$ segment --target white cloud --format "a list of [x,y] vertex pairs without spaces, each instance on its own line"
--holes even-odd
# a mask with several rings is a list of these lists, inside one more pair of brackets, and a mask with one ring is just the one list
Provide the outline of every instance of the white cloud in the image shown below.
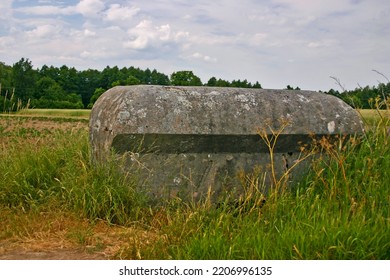
[[174,34],[174,40],[178,42],[185,41],[190,37],[190,33],[185,31],[179,31]]
[[109,8],[105,13],[105,19],[109,21],[124,21],[132,19],[140,10],[140,8],[134,7],[121,6],[120,4],[111,4]]
[[29,15],[43,16],[50,15],[69,15],[75,13],[75,11],[74,7],[64,7],[48,5],[44,5],[40,6],[36,6],[28,7],[17,8],[16,11]]
[[105,9],[105,5],[103,1],[99,0],[81,0],[78,4],[73,6],[51,5],[28,6],[16,9],[16,11],[26,14],[33,15],[49,16],[60,15],[65,15],[80,14],[86,17],[98,17],[103,10]]
[[249,39],[251,44],[256,46],[260,46],[264,44],[268,37],[268,34],[264,33],[256,33]]
[[169,24],[159,25],[154,25],[152,21],[148,20],[143,20],[135,27],[128,30],[129,39],[124,43],[124,47],[132,49],[139,50],[145,49],[151,47],[157,47],[169,44],[170,43],[176,43],[188,36],[188,33],[182,31],[176,32],[172,32],[171,28]]
[[109,57],[110,55],[108,51],[104,48],[102,49],[96,49],[88,51],[89,50],[84,50],[80,55],[81,58],[86,59],[92,59],[94,60]]
[[86,17],[95,17],[99,16],[100,12],[102,12],[104,10],[105,6],[103,1],[99,0],[82,0],[75,6],[75,10],[79,13]]
[[337,41],[333,40],[319,40],[317,41],[312,41],[307,44],[307,47],[312,48],[328,48],[330,47],[335,46],[339,43]]
[[155,29],[152,25],[152,21],[143,20],[145,21],[140,22],[136,27],[129,30],[128,31],[129,36],[130,34],[130,38],[127,42],[123,43],[126,48],[139,49],[143,49],[147,47],[150,42],[151,41],[155,39],[156,33]]
[[209,56],[208,55],[204,55],[198,52],[194,52],[196,53],[193,53],[191,57],[197,59],[207,62],[217,62],[217,59]]
[[282,4],[286,5],[286,9],[294,11],[292,14],[295,12],[299,13],[300,16],[304,15],[305,16],[319,16],[331,13],[338,11],[343,11],[347,9],[351,9],[352,8],[350,0],[318,0],[314,1],[310,0],[274,0],[274,3],[278,4]]
[[0,12],[1,10],[4,17],[4,13],[6,14],[11,12],[12,10],[11,11],[12,7],[12,4],[13,0],[2,0],[0,3]]
[[165,24],[167,25],[163,25],[156,27],[156,29],[158,34],[158,38],[162,41],[166,41],[170,40],[171,36],[171,29],[169,25],[170,24]]
[[88,29],[85,29],[84,31],[84,35],[87,37],[95,37],[96,36],[96,32],[92,31]]
[[27,36],[28,36],[35,39],[40,38],[51,38],[59,32],[58,27],[51,25],[41,25],[43,26],[39,26],[32,30],[26,32]]
[[282,26],[286,24],[288,19],[287,16],[289,15],[285,15],[279,11],[270,8],[266,8],[266,9],[258,11],[259,10],[250,11],[252,12],[248,15],[248,19],[253,22],[261,22],[268,25],[275,26]]
[[12,49],[12,47],[15,43],[15,39],[14,38],[10,36],[6,36],[2,37],[0,35],[0,53],[5,53],[9,55],[9,53]]
[[310,48],[317,48],[321,46],[321,43],[319,42],[310,42],[307,46]]

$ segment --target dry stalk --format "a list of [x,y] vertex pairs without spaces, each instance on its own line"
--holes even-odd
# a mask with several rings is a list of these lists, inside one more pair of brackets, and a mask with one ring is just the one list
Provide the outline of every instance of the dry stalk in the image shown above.
[[295,160],[293,165],[286,170],[279,178],[276,173],[275,162],[275,148],[277,143],[280,136],[286,128],[290,125],[291,121],[290,119],[283,118],[279,120],[280,124],[280,128],[274,129],[268,121],[266,128],[258,128],[258,133],[266,145],[268,149],[270,160],[271,175],[272,185],[275,191],[276,196],[281,190],[282,194],[287,188],[288,179],[291,173],[298,165],[311,156],[315,153],[315,149],[307,149],[304,145],[300,149],[300,153],[297,160]]

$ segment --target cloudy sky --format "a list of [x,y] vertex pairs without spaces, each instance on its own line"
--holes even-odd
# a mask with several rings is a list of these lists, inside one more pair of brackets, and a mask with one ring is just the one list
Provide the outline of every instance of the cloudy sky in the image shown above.
[[339,89],[330,76],[338,77],[346,89],[353,89],[360,85],[376,85],[378,81],[385,82],[373,69],[390,77],[390,0],[198,0],[194,1],[176,0],[107,0],[0,0],[0,61],[11,65],[23,57],[30,59],[35,68],[47,65],[75,67],[80,70],[91,68],[101,70],[106,66],[132,66],[155,69],[168,75],[178,70],[191,70],[205,82],[212,76],[228,80],[237,79],[247,79],[252,82],[259,81],[264,88],[285,88],[288,84],[306,89],[318,90]]

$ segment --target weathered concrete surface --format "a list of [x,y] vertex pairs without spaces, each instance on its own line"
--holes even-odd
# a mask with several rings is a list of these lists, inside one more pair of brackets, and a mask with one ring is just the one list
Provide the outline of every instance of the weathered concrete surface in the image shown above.
[[256,166],[262,166],[265,172],[269,163],[268,149],[258,134],[258,129],[267,127],[269,123],[274,130],[280,129],[282,119],[289,121],[278,140],[275,150],[275,162],[276,170],[280,175],[298,159],[301,145],[310,141],[309,135],[325,135],[354,134],[362,132],[362,123],[356,111],[341,100],[333,96],[311,91],[297,91],[254,89],[196,87],[131,86],[113,88],[104,93],[97,101],[92,110],[90,120],[90,140],[92,147],[93,159],[98,162],[104,162],[111,149],[120,154],[125,154],[127,158],[127,168],[139,171],[144,187],[151,196],[156,198],[173,196],[192,197],[197,198],[207,193],[210,186],[215,194],[220,192],[225,188],[238,187],[235,177],[240,170],[249,172]]

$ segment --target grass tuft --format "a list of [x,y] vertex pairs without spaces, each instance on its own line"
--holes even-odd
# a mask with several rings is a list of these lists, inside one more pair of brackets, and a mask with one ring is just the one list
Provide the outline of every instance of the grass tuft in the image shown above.
[[18,144],[10,144],[1,151],[2,161],[0,161],[0,168],[5,176],[0,188],[0,205],[26,212],[33,210],[42,211],[54,204],[63,209],[73,210],[92,220],[97,219],[103,219],[110,223],[126,224],[137,218],[138,209],[141,205],[143,200],[141,196],[135,192],[135,181],[129,176],[122,176],[113,163],[108,162],[104,168],[97,168],[91,164],[87,133],[84,129],[79,131],[63,132],[59,131],[51,133],[51,141],[37,148],[35,143],[25,143],[22,150]]

